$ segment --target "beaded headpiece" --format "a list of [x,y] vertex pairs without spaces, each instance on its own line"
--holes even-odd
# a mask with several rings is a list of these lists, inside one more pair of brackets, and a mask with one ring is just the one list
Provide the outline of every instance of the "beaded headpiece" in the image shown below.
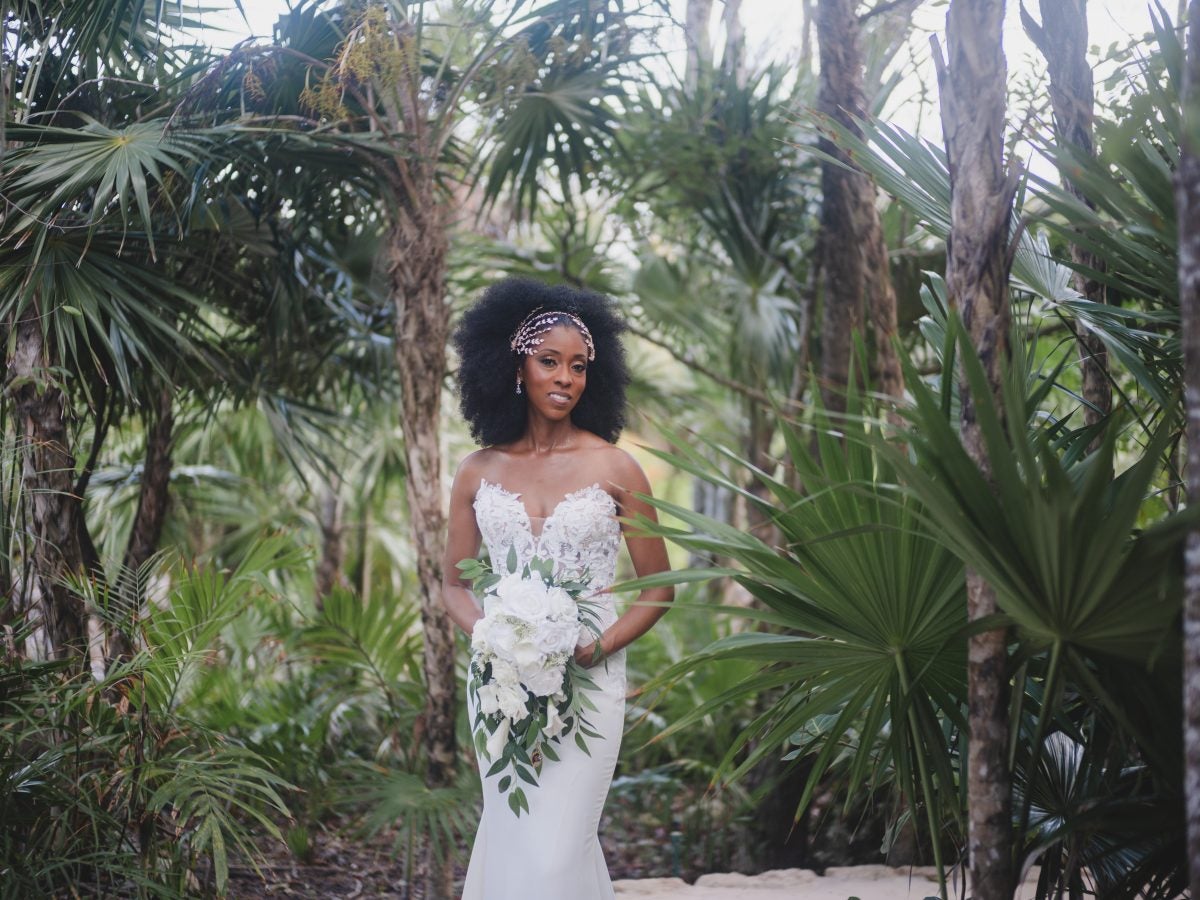
[[595,358],[595,350],[593,340],[589,330],[583,321],[577,316],[568,312],[555,310],[545,311],[543,307],[537,307],[526,316],[518,326],[510,341],[510,348],[517,353],[531,355],[537,351],[537,347],[544,341],[543,335],[558,324],[570,323],[579,330],[587,348],[587,360],[591,363]]

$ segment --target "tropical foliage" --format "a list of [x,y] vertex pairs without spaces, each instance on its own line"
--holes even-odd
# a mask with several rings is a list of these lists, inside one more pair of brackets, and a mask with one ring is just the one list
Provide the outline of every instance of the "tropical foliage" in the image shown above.
[[[492,279],[510,272],[589,286],[620,298],[637,362],[631,447],[650,473],[656,496],[676,572],[621,587],[680,584],[676,610],[631,650],[628,726],[604,831],[614,875],[666,875],[857,862],[934,863],[945,896],[967,844],[968,636],[982,628],[1004,628],[1015,867],[1038,870],[1038,896],[1175,897],[1186,887],[1180,711],[1182,539],[1197,524],[1181,483],[1185,394],[1173,181],[1184,143],[1181,35],[1162,8],[1100,100],[1093,155],[1074,149],[1031,115],[1026,135],[1050,163],[1024,174],[1012,213],[1011,349],[1002,385],[990,385],[945,281],[945,245],[953,223],[947,153],[881,117],[853,129],[812,114],[818,86],[812,57],[750,63],[735,34],[684,78],[669,71],[675,26],[628,4],[304,0],[280,15],[272,37],[216,52],[183,0],[16,0],[0,6],[0,325],[7,365],[0,427],[0,896],[231,896],[286,854],[319,870],[327,848],[342,840],[394,855],[403,890],[448,894],[477,817],[478,783],[460,698],[466,647],[431,619],[439,600],[427,582],[443,486],[410,476],[464,455],[470,440],[454,419],[445,333],[455,313]],[[858,335],[858,376],[839,386],[846,409],[823,408],[820,222],[823,135],[878,184],[908,392],[901,402],[872,393],[872,341]],[[901,73],[910,5],[861,6],[864,110],[887,116]],[[1114,410],[1090,422],[1074,345],[1080,328],[1104,342]],[[996,589],[998,615],[967,626],[966,570]],[[959,417],[973,408],[992,467],[985,475],[964,448]],[[1103,300],[1079,293],[1075,272],[1105,285]],[[1072,244],[1105,261],[1081,267]]]

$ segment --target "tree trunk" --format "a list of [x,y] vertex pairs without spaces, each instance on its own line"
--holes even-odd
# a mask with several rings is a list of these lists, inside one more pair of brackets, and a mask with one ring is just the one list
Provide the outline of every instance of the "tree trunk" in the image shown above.
[[[169,506],[169,485],[172,466],[173,419],[173,388],[164,385],[157,394],[156,406],[147,422],[146,448],[140,483],[138,503],[122,563],[122,571],[118,577],[117,592],[132,623],[137,620],[144,600],[141,580],[135,576],[158,549],[163,527]],[[134,652],[134,633],[112,628],[108,634],[107,659],[129,659]]]
[[[1093,72],[1087,60],[1088,32],[1085,0],[1040,0],[1041,26],[1036,25],[1022,7],[1022,17],[1026,30],[1046,60],[1050,79],[1050,95],[1057,139],[1061,145],[1070,146],[1079,156],[1094,156],[1093,132],[1094,104]],[[1112,404],[1112,390],[1108,375],[1107,350],[1102,340],[1076,321],[1077,347],[1080,361],[1085,424],[1094,425],[1109,414]],[[1098,303],[1106,302],[1104,285],[1078,270],[1073,277],[1074,288],[1087,300]],[[1104,261],[1076,243],[1071,246],[1071,259],[1076,266],[1095,271],[1103,271]],[[1060,177],[1065,188],[1089,207],[1095,208],[1070,179],[1068,160],[1060,160]],[[1093,448],[1101,441],[1098,436],[1093,442]]]
[[169,483],[172,466],[173,418],[173,392],[170,387],[160,388],[156,406],[147,431],[145,459],[142,472],[138,504],[124,558],[124,568],[133,571],[140,569],[157,550],[169,505]]
[[[758,469],[771,474],[777,464],[770,454],[770,445],[776,431],[776,417],[760,404],[750,404],[747,416],[747,428],[744,447],[745,457]],[[745,503],[746,527],[749,532],[770,546],[776,546],[781,539],[770,515],[746,499]],[[749,472],[744,486],[747,492],[768,503],[772,502],[771,490],[754,474]]]
[[[1179,272],[1187,426],[1187,483],[1189,503],[1200,502],[1200,147],[1194,139],[1196,124],[1200,119],[1200,0],[1191,0],[1188,8],[1187,57],[1183,94],[1184,140],[1175,184],[1179,234]],[[1200,529],[1193,529],[1188,538],[1185,557],[1184,640],[1185,793],[1188,828],[1187,848],[1192,896],[1200,897]]]
[[17,325],[13,348],[8,361],[9,374],[8,389],[15,403],[23,458],[23,492],[29,531],[29,546],[16,604],[33,628],[27,653],[35,657],[60,658],[83,654],[87,647],[87,618],[83,599],[62,583],[67,577],[83,578],[84,568],[79,538],[80,498],[74,494],[75,461],[70,451],[64,418],[65,398],[52,375],[37,302],[31,304]]
[[[876,202],[876,186],[831,139],[822,136],[819,149],[844,163],[823,162],[821,168],[822,200],[821,231],[818,240],[823,277],[820,376],[823,401],[829,410],[844,410],[844,392],[851,376],[850,361],[853,336],[869,320],[873,355],[869,362],[874,389],[894,397],[904,393],[900,366],[892,344],[897,328],[896,302]],[[816,21],[820,67],[819,112],[861,135],[857,120],[865,116],[860,28],[853,0],[818,0]]]
[[801,0],[802,12],[800,55],[800,66],[807,71],[810,70],[812,51],[812,33],[815,14],[815,0]]
[[722,69],[732,77],[736,85],[744,88],[746,81],[745,50],[745,39],[744,28],[740,16],[741,0],[724,0],[724,8],[721,20],[727,34],[722,59]]
[[342,479],[335,474],[330,483],[323,487],[319,502],[318,518],[321,536],[321,554],[315,573],[315,604],[318,610],[322,608],[324,600],[334,588],[346,584],[343,568],[344,559],[343,522]]
[[[948,68],[939,70],[942,116],[950,170],[952,219],[946,277],[950,304],[961,312],[967,334],[983,364],[997,409],[1001,411],[1002,375],[1008,354],[1009,320],[1007,250],[1014,180],[1006,176],[1003,159],[1006,71],[1002,45],[1003,0],[951,0],[947,20]],[[1005,631],[992,630],[970,638],[968,650],[968,710],[970,735],[968,748],[969,864],[973,896],[979,900],[1008,900],[1013,896],[1011,778],[1007,763],[1008,725],[1008,681]],[[961,382],[961,432],[967,452],[986,475],[991,470],[969,389]],[[977,572],[967,571],[968,619],[973,622],[996,612],[996,594]]]
[[698,87],[700,71],[711,65],[712,51],[709,27],[713,0],[688,0],[684,33],[687,49],[684,80],[685,91],[690,94]]
[[[427,761],[426,782],[431,788],[451,785],[456,771],[456,722],[455,645],[452,623],[444,608],[441,593],[441,570],[446,524],[443,503],[440,415],[442,386],[445,375],[450,312],[446,297],[445,273],[448,242],[444,212],[431,175],[420,182],[421,194],[414,197],[397,188],[396,195],[405,197],[404,207],[398,210],[389,238],[388,272],[395,311],[396,357],[400,382],[408,504],[419,578],[427,695],[423,727]],[[449,895],[451,874],[446,858],[431,859],[426,895],[433,900]]]
[[883,236],[882,227],[875,204],[875,184],[869,179],[870,198],[863,208],[866,218],[861,238],[867,292],[867,309],[870,320],[870,344],[871,356],[869,372],[873,389],[890,397],[902,398],[904,394],[904,381],[898,353],[895,344],[898,334],[898,320],[897,299],[891,277],[889,257]]

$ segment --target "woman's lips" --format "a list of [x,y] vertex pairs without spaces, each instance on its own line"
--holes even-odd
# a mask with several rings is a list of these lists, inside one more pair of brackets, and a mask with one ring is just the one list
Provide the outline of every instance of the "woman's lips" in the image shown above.
[[547,395],[551,401],[556,404],[562,406],[568,405],[571,401],[570,395],[559,392],[552,392]]

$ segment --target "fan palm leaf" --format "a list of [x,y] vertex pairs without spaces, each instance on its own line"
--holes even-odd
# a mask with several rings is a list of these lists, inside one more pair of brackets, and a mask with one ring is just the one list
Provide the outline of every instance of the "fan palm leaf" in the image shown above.
[[756,663],[756,673],[667,726],[659,740],[693,726],[730,703],[757,696],[772,699],[734,741],[719,769],[719,777],[735,780],[768,755],[787,753],[813,762],[796,813],[806,806],[824,777],[835,767],[845,772],[850,795],[866,784],[881,788],[891,776],[906,796],[920,801],[939,864],[942,840],[960,815],[955,754],[945,732],[965,728],[962,709],[965,678],[965,596],[962,564],[927,530],[920,502],[895,492],[893,465],[871,442],[877,426],[855,416],[861,400],[850,396],[851,421],[834,434],[827,419],[818,415],[814,451],[805,432],[794,424],[785,429],[790,459],[807,491],[803,493],[738,459],[731,451],[710,447],[725,464],[751,470],[771,495],[768,500],[738,486],[698,452],[682,446],[664,457],[680,468],[756,503],[785,537],[782,547],[771,547],[753,535],[660,499],[651,502],[663,513],[685,524],[683,528],[639,524],[692,551],[718,554],[734,561],[730,568],[674,573],[621,586],[621,590],[666,581],[679,583],[708,575],[730,575],[765,604],[766,611],[749,615],[783,630],[745,632],[724,637],[662,674],[666,686],[713,660],[734,659]]
[[6,237],[19,243],[41,227],[70,229],[83,220],[91,231],[110,212],[111,204],[116,202],[124,230],[130,227],[130,204],[136,205],[137,219],[153,260],[155,253],[155,234],[162,226],[151,211],[156,202],[172,205],[170,193],[161,189],[169,172],[175,172],[187,185],[190,171],[203,155],[208,140],[202,135],[167,131],[165,119],[136,122],[114,129],[87,117],[81,128],[22,126],[9,129],[9,137],[24,144],[4,156],[3,188],[21,212],[8,223]]
[[[1169,418],[1154,434],[1142,457],[1121,475],[1112,474],[1116,427],[1110,423],[1098,450],[1071,466],[1057,456],[1047,432],[1026,428],[1030,413],[1022,386],[1007,378],[1004,392],[1004,428],[980,362],[956,316],[949,321],[949,338],[956,342],[991,465],[990,475],[984,475],[967,453],[943,407],[906,362],[916,405],[905,413],[911,420],[906,449],[884,448],[906,489],[922,501],[928,525],[942,542],[994,587],[1002,617],[989,626],[1011,622],[1017,627],[1017,671],[1023,671],[1021,660],[1038,660],[1040,699],[1029,745],[1039,749],[1052,724],[1063,716],[1064,698],[1077,691],[1094,713],[1111,720],[1134,744],[1162,784],[1171,784],[1178,761],[1174,741],[1164,739],[1161,719],[1141,716],[1129,697],[1134,685],[1152,693],[1168,690],[1177,683],[1183,540],[1197,513],[1190,509],[1141,528],[1144,501],[1173,431]],[[1041,770],[1036,760],[1030,767],[1019,819],[1022,831],[1031,818]],[[1018,696],[1028,688],[1023,674],[1015,682]]]

